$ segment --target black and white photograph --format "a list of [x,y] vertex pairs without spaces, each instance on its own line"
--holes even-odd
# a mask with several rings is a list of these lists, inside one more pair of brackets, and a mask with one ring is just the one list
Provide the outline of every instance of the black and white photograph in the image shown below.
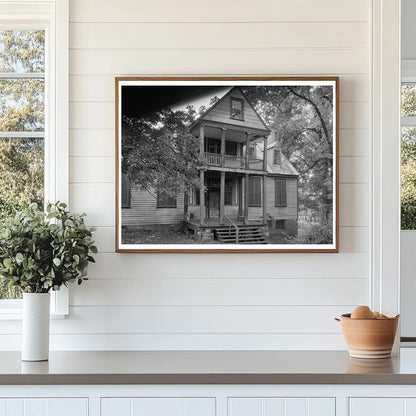
[[116,78],[116,103],[117,251],[337,251],[338,135],[338,78]]

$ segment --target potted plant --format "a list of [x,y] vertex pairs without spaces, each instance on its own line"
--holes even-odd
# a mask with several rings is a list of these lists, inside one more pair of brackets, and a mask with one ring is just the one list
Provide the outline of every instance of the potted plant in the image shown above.
[[85,213],[79,215],[68,212],[66,203],[59,203],[53,204],[49,203],[46,208],[46,213],[39,210],[35,203],[19,211],[0,225],[0,275],[6,280],[9,285],[19,287],[23,293],[22,357],[23,361],[40,361],[48,359],[49,352],[50,290],[59,290],[61,286],[76,281],[80,285],[86,278],[88,264],[95,261],[91,254],[98,252],[93,240],[93,228],[87,227],[84,222]]

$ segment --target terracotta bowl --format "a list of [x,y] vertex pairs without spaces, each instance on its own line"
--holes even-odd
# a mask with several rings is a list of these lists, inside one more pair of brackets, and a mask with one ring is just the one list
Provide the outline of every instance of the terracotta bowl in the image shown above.
[[387,318],[369,319],[352,319],[349,314],[342,314],[341,319],[337,319],[341,324],[341,328],[347,344],[350,356],[356,358],[367,358],[371,359],[378,358],[387,358],[391,356],[391,352],[397,331],[399,315],[393,316]]

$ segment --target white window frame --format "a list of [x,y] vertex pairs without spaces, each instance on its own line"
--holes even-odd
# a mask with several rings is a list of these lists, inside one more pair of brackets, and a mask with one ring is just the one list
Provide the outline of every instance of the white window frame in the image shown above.
[[[69,133],[69,122],[68,118],[69,110],[69,0],[18,0],[8,1],[0,0],[0,30],[17,29],[23,29],[45,30],[47,34],[45,48],[45,201],[59,201],[68,203],[69,197]],[[51,314],[57,316],[66,316],[69,312],[69,298],[67,289],[63,286],[59,292],[52,291],[51,302]],[[21,315],[22,304],[21,300],[0,300],[0,319],[19,319]]]
[[[372,49],[371,70],[372,74],[370,95],[372,118],[371,128],[372,142],[371,218],[372,222],[371,251],[372,255],[370,267],[371,273],[370,296],[369,303],[372,310],[385,311],[391,313],[400,313],[400,129],[401,41],[400,37],[401,29],[401,8],[400,0],[371,0],[370,5],[370,13],[372,20],[371,41]],[[394,353],[398,352],[399,343],[395,342]],[[399,333],[396,339],[401,338]]]

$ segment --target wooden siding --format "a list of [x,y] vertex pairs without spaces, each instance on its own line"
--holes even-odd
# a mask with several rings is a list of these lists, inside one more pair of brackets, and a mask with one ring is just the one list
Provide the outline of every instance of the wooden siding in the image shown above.
[[276,177],[266,177],[267,208],[267,214],[271,215],[277,219],[296,219],[298,215],[297,210],[297,203],[298,199],[297,190],[297,178],[286,178],[286,189],[287,205],[284,207],[275,207],[275,181]]
[[132,188],[131,193],[131,208],[127,209],[122,209],[122,226],[133,226],[157,224],[175,224],[183,220],[184,200],[182,193],[178,195],[176,208],[157,208],[156,192],[153,196],[148,192]]
[[[229,124],[240,127],[248,127],[262,130],[266,129],[260,118],[249,104],[243,95],[238,89],[234,89],[222,100],[213,107],[203,118],[203,120],[212,121]],[[236,98],[244,101],[244,120],[237,120],[230,117],[231,98]]]

